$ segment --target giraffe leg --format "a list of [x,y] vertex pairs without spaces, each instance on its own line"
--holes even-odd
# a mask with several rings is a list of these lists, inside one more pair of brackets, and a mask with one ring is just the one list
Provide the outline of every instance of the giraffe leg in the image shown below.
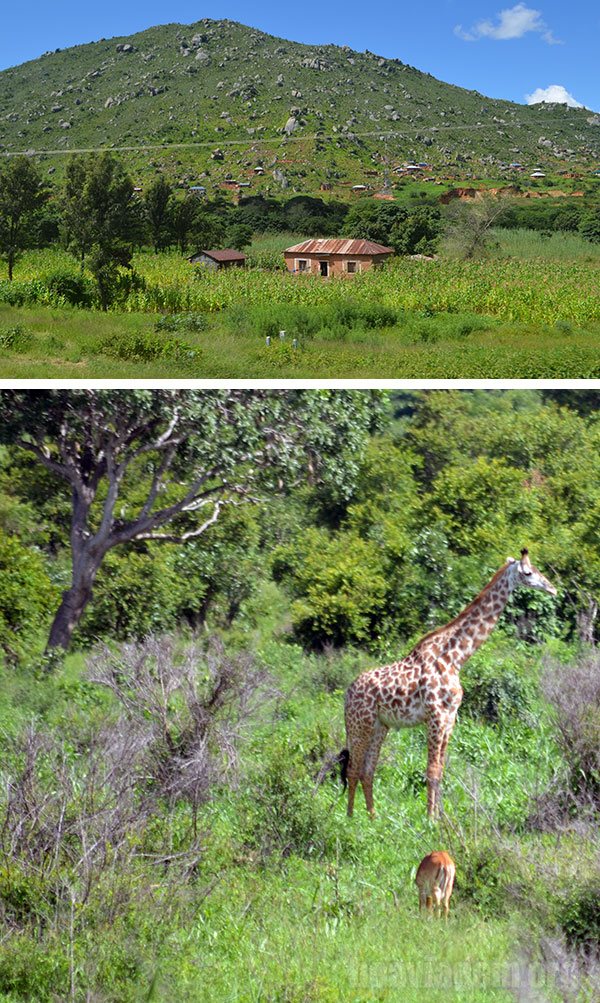
[[443,768],[442,749],[445,731],[441,722],[435,719],[430,719],[428,726],[428,755],[427,778],[427,811],[430,819],[435,819],[439,811],[439,792]]
[[373,779],[380,753],[381,747],[389,729],[378,721],[376,720],[374,725],[370,742],[365,756],[360,779],[362,784],[368,813],[370,814],[371,818],[375,817],[373,798]]
[[372,724],[364,726],[360,732],[356,729],[346,731],[349,751],[349,758],[347,774],[348,784],[348,804],[347,813],[350,818],[353,814],[355,794],[359,779],[362,779],[363,764],[371,740],[372,730]]
[[347,813],[349,817],[352,817],[354,808],[355,793],[358,782],[358,776],[349,772],[348,777],[348,800]]
[[[451,736],[456,718],[456,713],[447,718],[442,727],[442,737],[439,756],[440,770],[440,786],[441,784],[441,779],[445,766],[448,743]],[[441,807],[439,796],[439,788],[438,786],[436,811],[439,814]]]

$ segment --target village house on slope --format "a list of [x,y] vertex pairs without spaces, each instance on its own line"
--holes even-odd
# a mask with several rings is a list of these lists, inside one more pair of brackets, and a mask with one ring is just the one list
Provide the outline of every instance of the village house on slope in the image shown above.
[[193,264],[202,264],[206,267],[215,270],[223,268],[236,267],[244,267],[246,260],[246,256],[242,253],[233,249],[226,249],[222,250],[201,250],[187,259]]
[[310,239],[288,248],[283,253],[288,270],[295,273],[310,273],[327,277],[335,275],[358,274],[384,262],[394,253],[393,249],[367,240],[340,238],[327,238],[325,239]]

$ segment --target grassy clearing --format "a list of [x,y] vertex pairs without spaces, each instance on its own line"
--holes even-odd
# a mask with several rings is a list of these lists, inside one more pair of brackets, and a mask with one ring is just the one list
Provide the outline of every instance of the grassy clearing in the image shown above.
[[[256,653],[277,686],[278,698],[261,706],[240,747],[240,782],[217,787],[198,817],[204,850],[192,873],[182,877],[175,867],[153,860],[153,825],[168,833],[174,855],[190,836],[187,807],[165,808],[147,828],[127,874],[113,868],[109,857],[88,897],[81,898],[75,877],[63,871],[78,905],[71,920],[62,903],[49,899],[51,882],[19,886],[19,869],[14,870],[8,908],[16,909],[15,888],[21,893],[17,925],[0,947],[0,999],[10,1001],[66,999],[73,984],[77,998],[96,997],[126,1003],[147,999],[215,1003],[386,1003],[449,1000],[453,1003],[508,1003],[521,998],[525,942],[533,949],[542,915],[552,924],[563,899],[570,894],[594,855],[593,839],[583,833],[565,833],[561,841],[528,830],[526,820],[531,796],[545,787],[561,765],[547,711],[537,692],[538,654],[499,635],[464,669],[465,706],[452,738],[444,787],[445,823],[429,823],[425,810],[426,743],[423,728],[389,735],[374,785],[378,819],[369,821],[360,797],[354,819],[346,819],[344,797],[334,779],[317,786],[314,780],[323,756],[341,746],[343,688],[369,660],[364,652],[308,656],[297,647],[265,636]],[[85,656],[70,655],[63,669],[41,681],[22,671],[19,688],[7,687],[2,716],[13,734],[32,718],[76,745],[99,720],[111,721],[113,698],[83,680]],[[451,852],[459,867],[449,923],[430,921],[418,913],[414,874],[421,857],[442,845]],[[510,666],[525,701],[518,714],[506,709],[494,726],[468,706],[468,694],[493,665],[502,686],[502,667]],[[558,1000],[548,975],[546,1000]],[[44,926],[30,925],[37,914],[48,916]]]
[[[0,378],[63,378],[84,379],[107,378],[320,378],[336,377],[453,378],[590,378],[599,376],[600,322],[580,331],[567,322],[541,327],[516,323],[502,323],[472,314],[428,315],[422,311],[406,311],[396,325],[381,327],[320,328],[308,337],[299,334],[299,348],[291,347],[295,329],[290,309],[248,312],[245,326],[235,324],[239,309],[211,316],[206,330],[172,335],[155,331],[156,319],[140,313],[122,314],[70,309],[0,307],[0,336],[13,344],[2,349]],[[288,330],[284,343],[276,335],[268,348],[263,332],[265,324]],[[8,334],[20,328],[21,336],[6,339]]]

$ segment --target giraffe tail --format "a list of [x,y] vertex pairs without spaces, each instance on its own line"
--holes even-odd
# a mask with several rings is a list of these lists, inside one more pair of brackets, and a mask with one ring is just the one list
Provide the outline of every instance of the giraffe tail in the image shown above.
[[338,757],[338,761],[340,765],[340,777],[344,790],[347,788],[347,781],[348,769],[350,758],[350,754],[349,749],[345,748],[340,751]]

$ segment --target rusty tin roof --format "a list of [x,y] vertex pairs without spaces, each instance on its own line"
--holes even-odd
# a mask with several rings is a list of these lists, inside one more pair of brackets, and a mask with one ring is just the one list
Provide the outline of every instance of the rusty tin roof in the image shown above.
[[288,254],[351,255],[371,255],[394,254],[393,249],[367,240],[340,238],[325,238],[323,239],[310,239],[286,249],[284,253]]

